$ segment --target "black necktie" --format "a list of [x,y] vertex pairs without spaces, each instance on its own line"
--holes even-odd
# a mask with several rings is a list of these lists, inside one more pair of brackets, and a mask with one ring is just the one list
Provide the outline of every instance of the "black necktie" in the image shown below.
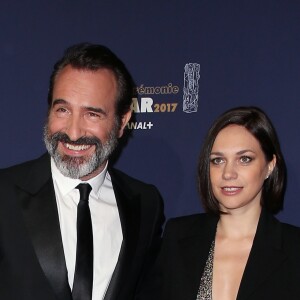
[[73,300],[92,300],[93,276],[93,239],[91,218],[88,200],[90,192],[92,188],[89,184],[80,184],[75,188],[79,189],[80,195],[80,200],[77,209],[77,239],[76,262],[75,270],[73,287],[72,292]]

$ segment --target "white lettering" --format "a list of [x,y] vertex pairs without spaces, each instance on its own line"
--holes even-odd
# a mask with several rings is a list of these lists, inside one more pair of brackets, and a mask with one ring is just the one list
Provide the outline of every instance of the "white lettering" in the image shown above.
[[147,98],[141,98],[141,111],[139,112],[143,113],[148,112],[153,112],[152,106],[153,104],[153,99],[151,98],[145,97]]
[[140,111],[138,100],[137,98],[132,98],[131,110],[136,113],[139,113]]
[[134,129],[150,130],[155,125],[150,121],[148,122],[130,122],[127,124],[127,128],[131,130]]

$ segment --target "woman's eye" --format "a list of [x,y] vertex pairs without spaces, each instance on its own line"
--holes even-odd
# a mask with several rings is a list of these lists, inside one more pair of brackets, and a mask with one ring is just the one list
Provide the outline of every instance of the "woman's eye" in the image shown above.
[[252,161],[252,158],[248,156],[242,156],[241,158],[240,156],[240,161],[243,163],[248,163]]
[[212,164],[217,165],[221,164],[224,160],[222,159],[224,158],[218,157],[214,158],[212,158],[211,161]]

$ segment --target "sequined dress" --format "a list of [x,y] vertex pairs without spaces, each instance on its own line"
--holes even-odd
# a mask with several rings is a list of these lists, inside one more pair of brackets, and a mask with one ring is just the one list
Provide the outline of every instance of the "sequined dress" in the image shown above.
[[215,241],[213,241],[210,248],[209,253],[204,270],[200,282],[200,286],[198,291],[196,300],[212,300],[212,289],[213,269],[213,263],[214,255]]

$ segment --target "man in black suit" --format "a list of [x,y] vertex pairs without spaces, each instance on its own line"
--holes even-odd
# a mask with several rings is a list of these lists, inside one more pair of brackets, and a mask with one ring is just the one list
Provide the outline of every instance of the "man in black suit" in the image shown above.
[[[161,226],[164,220],[161,196],[155,187],[141,182],[130,177],[108,165],[108,160],[124,130],[131,116],[131,95],[133,88],[132,79],[123,63],[107,48],[101,45],[79,44],[67,49],[63,57],[55,65],[50,80],[48,100],[48,118],[44,130],[44,140],[48,153],[37,159],[1,171],[0,189],[2,206],[0,213],[0,299],[11,300],[69,300],[73,299],[86,300],[96,300],[138,299],[143,289],[143,282],[149,268],[155,259],[160,243]],[[83,200],[79,184],[92,187],[87,199]],[[82,217],[78,203],[88,203]]]

